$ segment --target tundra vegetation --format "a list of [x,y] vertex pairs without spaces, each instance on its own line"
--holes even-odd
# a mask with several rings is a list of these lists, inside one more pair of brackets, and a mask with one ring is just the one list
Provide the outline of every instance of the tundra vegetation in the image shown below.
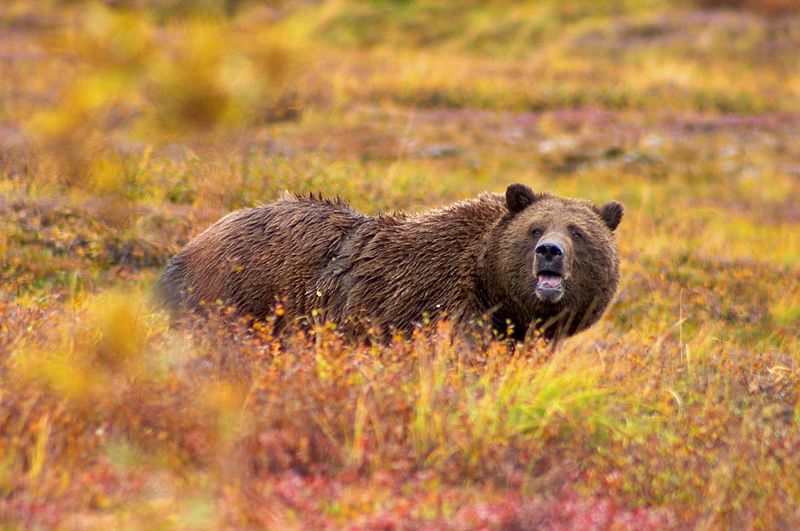
[[[800,15],[793,0],[499,1],[241,1],[123,0],[112,2],[6,0],[0,13],[0,515],[3,526],[43,528],[514,528],[795,528],[800,526],[800,237]],[[309,332],[273,337],[268,324],[234,323],[212,303],[209,319],[172,322],[147,296],[165,261],[191,237],[230,210],[273,200],[285,189],[346,196],[363,212],[428,208],[489,191],[501,192],[509,182],[525,182],[537,191],[626,204],[626,221],[618,228],[622,281],[616,301],[598,325],[564,342],[555,353],[534,341],[509,354],[501,343],[479,350],[448,338],[448,325],[388,344],[355,345],[319,319]]]

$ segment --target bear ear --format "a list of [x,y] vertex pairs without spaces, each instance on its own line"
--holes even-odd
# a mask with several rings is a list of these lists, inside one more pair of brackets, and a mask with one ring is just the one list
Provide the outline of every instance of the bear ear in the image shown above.
[[598,212],[600,216],[612,232],[615,230],[621,221],[624,212],[624,208],[622,204],[616,201],[610,201],[599,208]]
[[513,184],[507,187],[505,195],[506,203],[508,208],[511,213],[518,213],[535,202],[538,198],[528,186],[521,184]]

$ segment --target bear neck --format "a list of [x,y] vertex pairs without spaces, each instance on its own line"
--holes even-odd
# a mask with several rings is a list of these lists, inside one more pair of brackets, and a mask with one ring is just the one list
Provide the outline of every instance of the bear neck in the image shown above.
[[503,335],[507,335],[516,340],[523,340],[534,314],[517,302],[513,296],[504,289],[503,283],[497,281],[498,273],[503,270],[495,243],[499,234],[503,232],[512,215],[507,214],[500,218],[491,230],[486,233],[477,261],[476,289],[479,316],[487,315],[493,328]]

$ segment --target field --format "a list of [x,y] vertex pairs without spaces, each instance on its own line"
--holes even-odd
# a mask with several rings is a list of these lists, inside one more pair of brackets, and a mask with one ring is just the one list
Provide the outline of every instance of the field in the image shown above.
[[[800,12],[793,1],[429,0],[235,1],[129,0],[101,3],[59,0],[6,0],[0,14],[0,516],[3,528],[130,529],[304,528],[403,529],[787,529],[800,527],[800,44]],[[622,281],[616,300],[599,324],[552,349],[540,343],[523,344],[511,354],[501,342],[482,350],[450,338],[447,324],[386,345],[348,344],[330,324],[319,321],[311,332],[273,337],[269,326],[233,323],[223,315],[173,322],[150,298],[150,288],[169,256],[227,211],[274,200],[283,190],[341,195],[362,211],[422,210],[504,187],[522,181],[538,191],[625,204],[627,213],[619,229]]]

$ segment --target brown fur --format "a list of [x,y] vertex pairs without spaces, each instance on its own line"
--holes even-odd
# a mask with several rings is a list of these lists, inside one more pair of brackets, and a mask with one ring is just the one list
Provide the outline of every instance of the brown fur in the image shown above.
[[[381,331],[408,331],[426,319],[432,322],[446,316],[461,330],[473,328],[487,314],[496,330],[521,340],[532,323],[550,336],[573,334],[595,323],[614,295],[618,280],[618,255],[612,232],[621,217],[623,208],[615,201],[600,208],[586,201],[534,194],[524,185],[511,185],[504,197],[493,193],[420,214],[394,214],[372,218],[354,211],[344,201],[288,195],[271,204],[230,213],[198,236],[175,256],[159,279],[159,290],[172,306],[194,307],[219,300],[236,308],[239,313],[261,318],[272,313],[279,298],[284,306],[284,320],[302,322],[318,309],[323,317],[355,333],[363,332],[365,323]],[[534,294],[537,278],[534,269],[536,239],[530,234],[534,224],[568,246],[565,255],[568,271],[562,300],[552,303],[539,300]],[[581,241],[571,241],[569,231],[577,227],[585,235]]]

